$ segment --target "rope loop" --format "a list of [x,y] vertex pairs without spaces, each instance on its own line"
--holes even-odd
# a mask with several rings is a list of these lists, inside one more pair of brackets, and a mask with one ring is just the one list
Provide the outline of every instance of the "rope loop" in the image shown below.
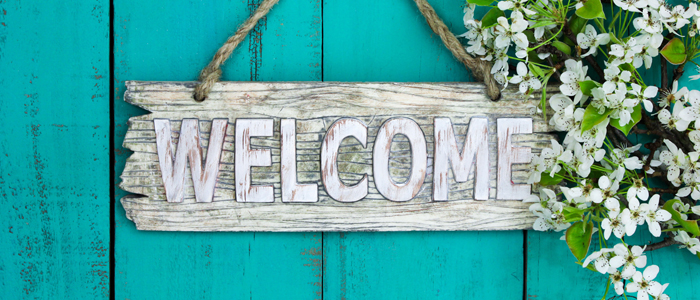
[[[432,31],[439,35],[443,43],[451,52],[455,58],[471,71],[475,79],[485,83],[488,96],[495,101],[500,98],[500,88],[497,82],[491,74],[491,63],[487,61],[474,57],[468,54],[463,46],[451,32],[426,0],[414,0],[419,10],[426,20]],[[217,51],[212,60],[200,73],[199,79],[200,83],[195,87],[193,98],[197,101],[204,101],[217,81],[218,82],[222,74],[221,66],[230,56],[233,51],[255,26],[261,18],[263,18],[279,0],[264,0],[250,17],[241,25],[233,36],[229,37],[223,46]]]

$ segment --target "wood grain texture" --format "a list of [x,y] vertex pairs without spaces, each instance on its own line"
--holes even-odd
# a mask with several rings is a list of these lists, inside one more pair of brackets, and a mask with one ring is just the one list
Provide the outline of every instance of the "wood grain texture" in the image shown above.
[[[132,221],[127,219],[121,204],[118,200],[116,204],[115,275],[116,299],[321,299],[321,245],[321,233],[198,233],[137,231]],[[251,12],[259,1],[237,0],[192,1],[188,0],[158,1],[114,0],[115,16],[115,91],[114,116],[116,155],[115,172],[120,175],[131,152],[121,146],[126,132],[128,119],[147,112],[123,101],[126,80],[195,80],[201,68],[207,64],[216,50]],[[311,81],[321,79],[321,2],[313,1],[281,1],[241,44],[223,68],[223,80],[246,80]],[[128,193],[117,188],[117,200]],[[121,182],[117,175],[114,185]]]
[[[524,203],[517,201],[497,201],[497,163],[511,148],[528,150],[515,162],[528,163],[530,150],[537,153],[554,138],[540,116],[532,114],[530,107],[539,100],[524,100],[516,90],[506,90],[498,103],[488,100],[481,84],[463,83],[283,83],[279,82],[249,83],[222,82],[217,84],[206,101],[198,103],[191,98],[193,83],[153,82],[126,82],[125,101],[149,110],[152,114],[131,118],[123,145],[135,152],[127,161],[120,188],[145,197],[130,196],[121,201],[129,218],[134,220],[138,229],[180,231],[312,231],[479,230],[528,228],[534,219]],[[362,202],[342,203],[331,198],[321,185],[318,190],[319,202],[305,205],[281,205],[280,120],[296,117],[297,145],[297,165],[300,182],[321,182],[321,144],[330,126],[346,116],[368,125],[368,140],[365,148],[354,139],[343,140],[338,151],[339,178],[345,182],[356,182],[368,174],[369,193]],[[184,137],[183,145],[188,152],[205,150],[211,119],[228,119],[230,123],[224,146],[213,203],[195,203],[196,183],[186,174],[184,205],[167,202],[156,146],[156,133],[152,120],[170,119],[174,142]],[[492,135],[488,136],[489,169],[479,171],[488,173],[490,201],[473,202],[473,173],[462,183],[454,182],[453,174],[448,174],[450,203],[432,201],[432,165],[434,148],[433,125],[435,116],[450,118],[460,141],[465,141],[471,118],[481,121],[488,118]],[[190,126],[184,126],[194,118],[199,119],[203,146],[201,150],[189,147]],[[501,174],[509,184],[524,185],[527,177],[527,165],[514,165],[512,173]],[[536,129],[532,134],[517,134],[528,131],[499,127],[503,120],[517,120]],[[177,135],[178,127],[183,127],[183,135]],[[499,138],[496,132],[510,132]],[[511,194],[509,199],[517,199],[517,195]],[[391,184],[394,180],[405,184]],[[249,202],[276,202],[265,204]]]
[[109,0],[87,0],[68,3],[56,1],[0,1],[0,148],[0,299],[109,299],[109,285],[110,212],[109,169]]

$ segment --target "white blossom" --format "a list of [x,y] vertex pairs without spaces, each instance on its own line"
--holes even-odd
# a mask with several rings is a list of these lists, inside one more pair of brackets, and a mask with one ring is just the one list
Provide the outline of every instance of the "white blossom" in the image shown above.
[[659,111],[658,116],[658,120],[668,128],[670,129],[674,129],[678,131],[684,131],[689,127],[690,122],[685,119],[681,117],[681,113],[686,110],[681,103],[676,103],[673,107],[671,112],[667,109],[663,109]]
[[[577,131],[570,131],[569,134],[573,133],[573,137],[579,142],[594,145],[598,148],[601,148],[603,144],[606,137],[607,131],[607,126],[609,123],[609,119],[606,118],[604,121],[594,126],[590,129],[581,133],[580,122]],[[581,120],[583,117],[583,110],[581,113]]]
[[660,99],[659,100],[659,106],[663,108],[668,106],[673,103],[684,98],[688,92],[688,88],[684,87],[679,90],[678,87],[678,81],[674,81],[672,85],[672,90],[670,91],[666,90],[662,90]]
[[527,93],[530,89],[535,90],[539,90],[541,87],[541,83],[537,77],[533,75],[531,71],[529,71],[525,63],[519,62],[517,66],[517,75],[515,75],[510,79],[510,83],[519,84],[519,89],[521,93]]
[[700,153],[696,152],[690,152],[687,157],[686,164],[684,171],[681,175],[683,182],[687,184],[696,183],[700,182],[700,163],[698,160],[700,157]]
[[[615,66],[619,66],[620,64],[629,63],[633,62],[635,56],[643,50],[644,45],[637,45],[637,39],[632,38],[626,41],[628,42],[623,42],[611,44],[609,54],[615,58],[611,61],[611,65]],[[625,80],[626,83],[630,80]]]
[[571,224],[565,221],[563,214],[563,203],[556,201],[556,195],[551,189],[540,189],[539,198],[535,195],[531,195],[522,201],[525,202],[536,202],[529,207],[530,211],[538,218],[533,225],[533,229],[540,231],[547,231],[549,230],[562,231],[568,228]]
[[629,210],[627,209],[622,210],[622,212],[618,213],[619,209],[619,201],[613,198],[609,198],[604,205],[609,209],[608,218],[603,219],[601,223],[601,227],[603,231],[606,241],[610,236],[612,232],[618,238],[622,238],[627,231],[627,227],[631,225],[631,221],[629,217]]
[[700,200],[700,183],[696,182],[686,182],[686,186],[682,188],[680,188],[676,195],[678,197],[686,197],[690,195],[693,200]]
[[667,221],[671,219],[671,214],[665,210],[658,208],[659,198],[660,198],[658,194],[656,194],[649,199],[649,203],[645,203],[640,206],[642,210],[646,212],[645,217],[650,232],[653,236],[658,237],[661,235],[661,228],[659,222],[663,222]]
[[495,30],[496,34],[495,45],[498,48],[507,48],[510,44],[511,41],[522,48],[528,48],[528,43],[527,36],[522,32],[528,27],[528,23],[519,11],[514,11],[511,15],[512,24],[509,24],[508,19],[504,17],[500,17],[497,19],[497,23]]
[[[700,118],[700,91],[696,90],[691,90],[685,95],[687,102],[691,106],[687,107],[684,107],[680,113],[679,117],[688,122],[695,122],[696,129],[700,129],[698,126],[700,126],[700,122],[698,122]],[[680,129],[679,129],[681,131],[685,131]],[[682,107],[682,105],[678,105]]]
[[639,85],[635,83],[631,83],[632,90],[628,91],[628,95],[632,95],[631,99],[634,99],[640,102],[642,102],[645,109],[650,112],[653,110],[653,103],[648,99],[656,97],[658,93],[658,88],[654,86],[649,86],[644,89]]
[[507,72],[508,66],[508,60],[509,58],[507,52],[507,48],[501,48],[499,49],[494,49],[493,52],[492,57],[493,63],[491,71],[492,75],[500,72]]
[[628,198],[628,209],[630,212],[630,218],[631,222],[627,228],[627,235],[629,236],[633,235],[636,230],[636,226],[644,224],[646,216],[646,210],[643,210],[640,203],[636,197]]
[[679,177],[681,168],[685,168],[686,162],[686,156],[683,151],[670,141],[665,139],[664,142],[668,149],[661,152],[659,159],[663,163],[667,166],[667,179],[670,181],[674,181]]
[[659,13],[655,10],[650,10],[644,9],[642,12],[642,16],[634,19],[633,22],[635,29],[644,31],[651,34],[658,34],[663,31],[663,27]]
[[[603,88],[594,88],[592,91],[593,99],[590,105],[598,109],[598,114],[603,114],[607,110],[609,110],[609,116],[613,119],[619,119],[619,123],[623,126],[632,121],[632,113],[634,112],[634,108],[637,104],[636,100],[627,98],[627,89],[625,83],[621,82],[618,82],[616,88],[613,81],[607,81],[603,86]],[[606,91],[605,88],[610,88],[610,91]],[[607,86],[609,82],[611,86]]]
[[591,166],[595,163],[594,158],[589,155],[580,143],[570,143],[567,148],[567,149],[573,153],[573,156],[571,160],[568,165],[574,168],[579,176],[586,177],[590,174]]
[[679,29],[690,23],[690,18],[694,16],[698,6],[694,3],[692,3],[687,10],[683,5],[678,5],[670,9],[664,5],[660,6],[659,10],[659,14],[662,19],[661,21],[666,27],[670,31],[675,33]]
[[584,67],[581,61],[576,61],[572,59],[565,60],[566,71],[561,74],[560,79],[562,83],[560,86],[560,89],[563,94],[569,96],[574,96],[574,103],[577,104],[581,101],[584,96],[579,84],[579,82],[590,80],[590,77],[587,76],[588,66]]
[[643,255],[644,249],[638,246],[633,246],[629,250],[624,244],[620,243],[613,246],[615,256],[610,259],[610,263],[611,267],[616,269],[622,267],[623,267],[622,274],[621,274],[623,278],[628,279],[632,277],[636,272],[636,268],[645,268],[647,261],[647,257]]
[[643,182],[643,179],[633,179],[633,183],[630,187],[627,192],[627,199],[638,198],[642,200],[646,200],[649,198],[649,194],[648,190],[646,186]]
[[581,55],[582,58],[591,55],[595,55],[598,46],[607,44],[610,42],[610,38],[609,34],[605,33],[601,34],[597,34],[596,30],[592,25],[588,24],[585,29],[584,33],[578,33],[576,38],[579,45],[582,49],[589,49],[585,54]]
[[613,252],[613,248],[604,248],[600,250],[595,252],[594,252],[586,258],[582,264],[582,267],[586,267],[592,262],[594,262],[595,269],[602,274],[606,274],[610,270],[610,266],[609,259],[611,256],[611,252]]
[[498,8],[503,11],[508,10],[510,9],[514,11],[518,11],[524,13],[528,15],[534,15],[536,11],[533,11],[525,7],[528,1],[529,0],[507,0],[505,1],[499,1],[498,4]]
[[615,196],[619,187],[619,183],[616,181],[611,181],[609,177],[604,175],[599,178],[598,183],[598,188],[594,189],[591,193],[591,198],[594,203],[600,203],[605,200],[611,199],[616,200]]
[[637,300],[649,300],[648,294],[656,297],[660,295],[662,291],[662,286],[659,282],[653,281],[657,275],[659,271],[658,266],[654,265],[650,265],[645,269],[643,273],[638,271],[632,276],[633,282],[628,283],[626,287],[627,292],[632,293],[637,292]]
[[555,111],[554,115],[550,118],[549,123],[550,125],[554,125],[556,130],[567,131],[571,128],[573,122],[575,117],[574,114],[576,107],[575,103],[568,97],[563,94],[555,94],[549,99],[549,103],[550,107]]
[[636,44],[642,47],[640,52],[634,54],[633,65],[636,68],[640,68],[643,64],[647,70],[650,68],[654,57],[658,56],[659,52],[658,49],[663,41],[663,36],[660,34],[644,34],[634,38],[637,40]]
[[630,278],[623,278],[621,273],[619,270],[615,269],[614,271],[610,273],[609,277],[616,293],[618,294],[616,295],[622,295],[624,292],[624,284],[623,280],[628,279]]
[[623,10],[626,10],[639,13],[641,12],[640,9],[646,7],[647,3],[646,0],[613,0],[613,3],[619,7]]
[[696,255],[699,250],[700,252],[700,240],[697,238],[690,238],[690,237],[687,233],[687,232],[680,230],[682,231],[678,231],[678,233],[674,238],[675,241],[680,243],[682,245],[678,247],[681,248],[686,248],[694,255]]
[[670,297],[668,295],[664,294],[664,292],[668,286],[670,284],[668,283],[667,283],[663,285],[661,289],[661,294],[655,299],[658,300],[670,300]]
[[603,85],[603,89],[605,93],[609,94],[617,91],[615,89],[624,91],[626,95],[627,90],[626,86],[620,87],[619,84],[629,82],[631,78],[631,72],[627,71],[628,70],[621,71],[619,67],[615,66],[608,67],[604,71],[604,77],[606,81]]

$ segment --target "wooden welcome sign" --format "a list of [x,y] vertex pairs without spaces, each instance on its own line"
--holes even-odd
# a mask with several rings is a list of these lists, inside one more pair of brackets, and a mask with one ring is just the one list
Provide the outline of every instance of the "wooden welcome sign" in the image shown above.
[[427,230],[497,230],[529,228],[535,219],[521,200],[531,193],[526,181],[531,153],[538,153],[553,137],[541,116],[531,111],[539,99],[526,100],[517,91],[505,90],[497,103],[489,100],[481,83],[419,83],[223,82],[216,85],[205,102],[195,102],[192,97],[194,82],[133,82],[126,82],[125,100],[153,113],[131,118],[123,145],[134,152],[125,165],[120,188],[135,194],[120,199],[128,216],[141,230],[190,231],[404,231]]

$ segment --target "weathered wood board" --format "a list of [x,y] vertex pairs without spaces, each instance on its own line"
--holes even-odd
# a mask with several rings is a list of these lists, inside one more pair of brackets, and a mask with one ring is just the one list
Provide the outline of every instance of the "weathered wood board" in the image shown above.
[[[199,103],[192,99],[193,82],[131,82],[126,84],[125,101],[153,112],[130,120],[123,146],[136,152],[128,159],[122,177],[121,189],[136,194],[120,199],[128,216],[142,230],[191,231],[404,231],[427,230],[497,230],[530,228],[534,218],[521,201],[530,191],[525,182],[530,153],[539,153],[553,137],[541,116],[532,112],[538,98],[526,99],[514,90],[506,90],[499,102],[489,101],[480,83],[342,83],[314,82],[218,83],[206,101]],[[202,176],[193,181],[190,166],[185,167],[185,153],[178,162],[177,147],[181,131],[185,141],[199,140],[200,150],[188,152],[189,162],[202,160],[191,167]],[[434,141],[442,133],[452,133],[451,143]],[[434,169],[447,178],[434,183]],[[176,184],[178,173],[184,173],[183,187]],[[216,128],[210,139],[221,148],[209,147],[211,127]],[[484,129],[481,134],[471,127]],[[348,138],[334,138],[338,134]]]

